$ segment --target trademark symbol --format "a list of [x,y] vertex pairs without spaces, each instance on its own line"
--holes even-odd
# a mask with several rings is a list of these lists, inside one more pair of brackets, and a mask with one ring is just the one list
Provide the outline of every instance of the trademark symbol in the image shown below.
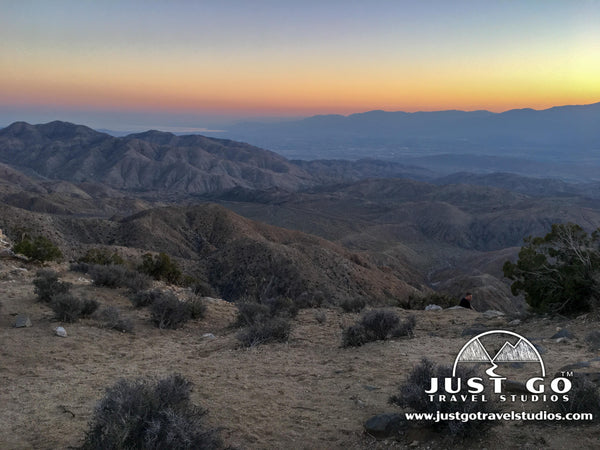
[[566,377],[572,377],[574,376],[574,372],[572,371],[563,372],[565,371],[561,372],[561,376]]

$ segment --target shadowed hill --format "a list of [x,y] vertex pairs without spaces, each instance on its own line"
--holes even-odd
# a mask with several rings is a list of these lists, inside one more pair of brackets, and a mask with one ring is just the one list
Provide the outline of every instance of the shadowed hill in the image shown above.
[[98,245],[126,247],[143,251],[165,252],[175,257],[199,277],[207,280],[219,294],[229,301],[247,297],[286,297],[297,298],[302,295],[321,298],[334,304],[348,297],[363,297],[373,304],[393,303],[416,290],[405,281],[418,278],[408,270],[393,273],[376,265],[365,255],[351,252],[338,245],[317,237],[256,222],[242,217],[218,205],[204,204],[189,207],[168,207],[152,209],[116,221],[58,216],[45,216],[4,206],[0,208],[2,214],[1,227],[10,231],[18,228],[19,224],[28,223],[32,230],[46,233],[71,255],[80,254],[83,249]]
[[154,131],[117,138],[93,130],[84,126],[61,122],[53,122],[42,125],[32,125],[22,122],[18,122],[0,131],[0,162],[11,165],[29,175],[78,183],[83,182],[101,183],[115,189],[167,194],[178,193],[201,193],[224,190],[239,186],[255,189],[266,189],[274,186],[284,189],[296,189],[309,184],[311,178],[306,172],[274,153],[242,143],[199,136],[180,136]]

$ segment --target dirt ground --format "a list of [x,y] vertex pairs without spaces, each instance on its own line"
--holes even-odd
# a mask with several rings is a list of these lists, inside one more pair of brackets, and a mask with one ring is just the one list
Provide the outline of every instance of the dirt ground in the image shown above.
[[[302,310],[294,320],[291,339],[285,344],[269,344],[248,349],[240,348],[231,325],[236,313],[235,305],[219,300],[209,300],[205,319],[189,322],[180,330],[159,330],[150,322],[148,311],[134,309],[121,291],[91,286],[88,279],[58,266],[62,278],[75,284],[74,291],[98,300],[103,306],[116,306],[136,323],[133,334],[101,329],[95,319],[86,319],[74,324],[55,322],[50,308],[35,301],[32,282],[36,268],[17,261],[0,259],[0,449],[54,449],[75,447],[81,444],[95,405],[103,395],[105,390],[120,378],[157,377],[178,372],[194,383],[193,401],[209,410],[207,418],[210,425],[219,429],[225,444],[242,449],[349,449],[422,448],[600,448],[600,425],[597,417],[591,425],[536,424],[523,422],[500,422],[480,435],[467,439],[454,439],[423,427],[411,429],[395,439],[377,440],[364,433],[364,422],[373,415],[401,410],[388,402],[413,366],[425,356],[437,363],[451,365],[458,352],[468,339],[461,331],[479,322],[489,327],[511,330],[528,337],[544,348],[543,360],[550,375],[564,366],[597,358],[584,341],[584,337],[599,325],[585,317],[568,320],[530,318],[515,326],[507,325],[512,318],[485,319],[481,313],[462,310],[416,311],[417,324],[414,338],[373,342],[358,348],[340,348],[342,330],[356,321],[359,316],[333,308]],[[568,329],[576,336],[561,343],[549,338],[562,326]],[[27,314],[33,324],[28,328],[13,328],[16,314]],[[64,325],[69,335],[65,338],[55,336],[53,329]],[[414,312],[396,309],[402,318]],[[215,338],[202,336],[211,332]]]

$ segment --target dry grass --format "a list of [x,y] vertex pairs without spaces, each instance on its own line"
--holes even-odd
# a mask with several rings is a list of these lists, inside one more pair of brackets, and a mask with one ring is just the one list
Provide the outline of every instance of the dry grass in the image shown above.
[[[220,427],[225,444],[240,448],[347,449],[378,448],[403,448],[415,440],[432,448],[453,446],[446,437],[421,430],[410,431],[400,442],[391,441],[377,442],[363,434],[363,424],[371,415],[399,410],[388,404],[388,397],[396,392],[406,373],[426,355],[436,363],[449,364],[467,339],[460,332],[480,319],[480,314],[469,311],[417,312],[395,309],[403,320],[412,313],[417,315],[415,338],[374,342],[358,348],[340,349],[342,330],[356,321],[360,315],[345,313],[338,309],[321,309],[327,320],[317,321],[314,310],[302,310],[292,322],[290,341],[286,344],[270,344],[249,349],[240,348],[231,325],[237,316],[235,306],[220,300],[208,300],[206,315],[202,320],[189,322],[179,330],[161,330],[152,325],[148,309],[135,309],[121,291],[92,286],[77,274],[63,272],[63,279],[74,283],[74,290],[96,299],[104,306],[116,306],[136,323],[132,334],[100,328],[93,319],[85,319],[73,324],[64,324],[69,336],[63,339],[53,335],[52,328],[63,324],[52,321],[53,312],[46,306],[36,302],[31,283],[32,271],[11,273],[10,262],[1,261],[0,294],[3,305],[0,315],[0,384],[4,387],[0,391],[0,448],[65,448],[81,444],[96,402],[103,397],[105,388],[112,385],[121,377],[162,376],[178,372],[194,383],[191,401],[208,409],[209,426]],[[597,448],[600,427],[520,426],[509,422],[495,427],[486,435],[459,444],[464,448],[561,448],[577,442],[579,448]],[[550,375],[568,363],[591,359],[595,356],[583,342],[573,341],[568,343],[543,342],[548,351],[543,357]],[[555,332],[556,322],[540,321],[526,322],[515,331],[533,337],[549,337]],[[582,338],[598,324],[574,320],[570,330]],[[34,325],[30,328],[16,329],[11,326],[16,313],[28,313]],[[501,328],[503,318],[485,322]],[[202,336],[211,332],[215,339]]]

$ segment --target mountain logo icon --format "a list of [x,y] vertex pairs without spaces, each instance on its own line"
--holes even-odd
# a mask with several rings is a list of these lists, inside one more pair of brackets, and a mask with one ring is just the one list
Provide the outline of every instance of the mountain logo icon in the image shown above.
[[[474,337],[465,344],[459,352],[454,362],[452,376],[455,377],[458,364],[463,363],[487,363],[493,366],[485,372],[492,377],[500,377],[494,371],[501,363],[524,363],[539,364],[540,371],[542,377],[546,377],[545,367],[542,359],[537,349],[528,339],[514,332],[503,330],[492,330],[480,334]],[[489,352],[481,339],[493,335],[498,335],[501,341],[506,340],[499,350],[495,352]]]

